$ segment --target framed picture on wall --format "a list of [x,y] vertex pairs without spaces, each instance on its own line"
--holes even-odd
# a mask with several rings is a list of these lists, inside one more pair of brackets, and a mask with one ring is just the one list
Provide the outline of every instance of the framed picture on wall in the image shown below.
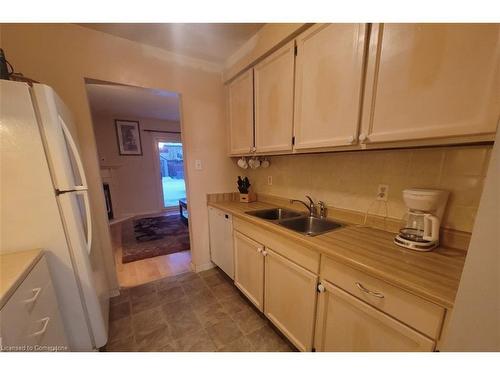
[[121,155],[142,155],[142,148],[140,134],[140,130],[139,121],[115,120],[115,122],[117,137],[119,153]]

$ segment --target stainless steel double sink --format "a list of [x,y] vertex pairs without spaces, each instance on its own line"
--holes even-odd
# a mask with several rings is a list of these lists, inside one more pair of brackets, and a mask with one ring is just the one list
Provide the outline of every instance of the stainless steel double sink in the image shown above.
[[342,224],[331,220],[310,216],[308,214],[282,208],[274,208],[270,209],[267,209],[244,212],[247,214],[266,220],[273,222],[286,228],[308,236],[315,236],[329,232],[342,227]]

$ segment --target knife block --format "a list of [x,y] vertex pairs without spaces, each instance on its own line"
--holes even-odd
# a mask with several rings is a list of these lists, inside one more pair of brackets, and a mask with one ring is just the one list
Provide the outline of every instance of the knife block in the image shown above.
[[254,192],[251,192],[247,193],[241,193],[239,194],[240,202],[250,203],[256,201],[257,199],[257,197],[255,193]]

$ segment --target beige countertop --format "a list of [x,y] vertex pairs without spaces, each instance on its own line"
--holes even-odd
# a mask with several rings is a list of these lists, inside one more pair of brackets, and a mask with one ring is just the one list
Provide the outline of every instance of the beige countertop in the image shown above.
[[325,255],[426,299],[447,308],[453,307],[456,294],[466,255],[465,251],[442,247],[437,248],[430,252],[419,252],[399,247],[393,243],[394,234],[389,232],[364,226],[348,224],[342,228],[328,233],[313,237],[300,234],[268,221],[246,214],[247,211],[276,207],[272,204],[262,202],[244,203],[232,201],[209,202],[208,205],[226,211],[234,216],[245,220],[266,229],[288,237]]
[[41,257],[44,252],[40,249],[16,252],[0,255],[0,308],[2,308],[7,301]]

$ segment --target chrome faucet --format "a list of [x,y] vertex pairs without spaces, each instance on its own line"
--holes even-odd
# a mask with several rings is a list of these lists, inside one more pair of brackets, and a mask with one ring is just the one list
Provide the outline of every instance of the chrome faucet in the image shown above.
[[301,200],[293,199],[290,200],[291,205],[292,204],[296,202],[301,203],[308,209],[310,218],[311,217],[316,217],[317,215],[317,211],[316,206],[314,202],[310,196],[306,195],[306,197],[309,201],[309,204]]

